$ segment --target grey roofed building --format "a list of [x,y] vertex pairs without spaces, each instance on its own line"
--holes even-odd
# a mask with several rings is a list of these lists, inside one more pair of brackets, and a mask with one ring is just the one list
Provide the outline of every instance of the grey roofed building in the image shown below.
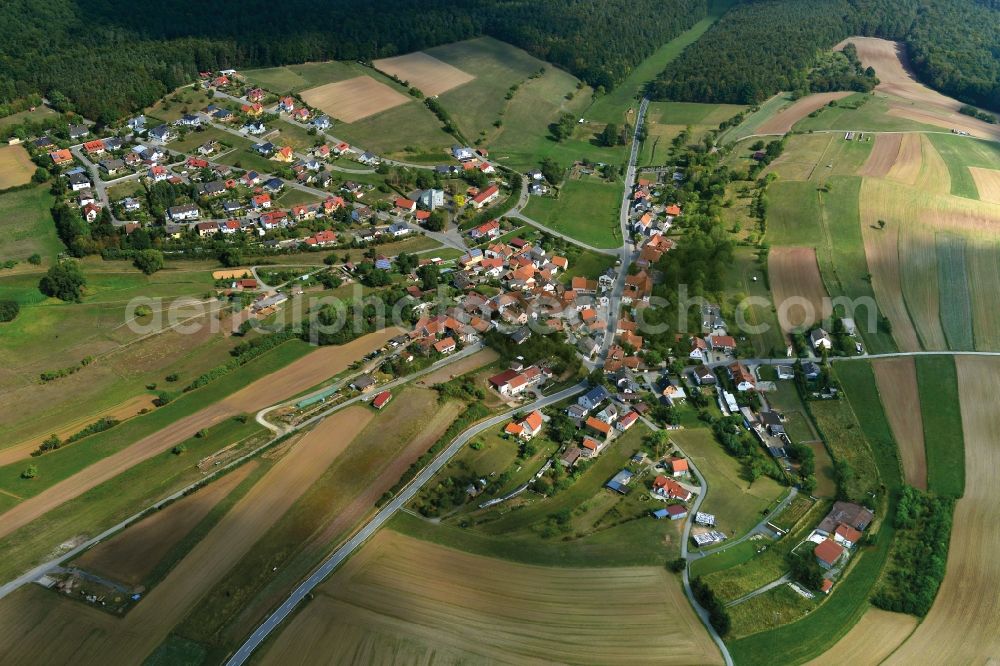
[[844,523],[860,531],[864,531],[874,518],[873,512],[865,507],[851,502],[836,501],[831,510],[818,526],[817,530],[831,535],[840,523]]
[[90,131],[88,127],[82,124],[76,125],[70,125],[68,129],[68,134],[71,139],[75,139],[84,137],[89,135]]
[[222,203],[223,210],[228,214],[232,214],[239,211],[243,209],[243,205],[237,201],[226,201]]
[[356,378],[351,384],[352,387],[363,392],[370,389],[375,386],[376,380],[369,374],[365,373]]
[[621,494],[626,494],[628,485],[633,477],[633,473],[626,469],[622,469],[610,480],[605,484],[607,488],[611,489]]
[[225,187],[224,183],[217,181],[207,183],[203,183],[198,186],[199,193],[203,196],[215,196],[225,192]]
[[517,344],[521,344],[526,341],[531,337],[531,331],[526,327],[521,327],[515,331],[509,336],[511,340]]

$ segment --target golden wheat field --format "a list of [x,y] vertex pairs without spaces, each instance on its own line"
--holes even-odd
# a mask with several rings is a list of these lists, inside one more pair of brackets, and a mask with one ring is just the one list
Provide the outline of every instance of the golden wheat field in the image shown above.
[[368,76],[359,76],[354,78],[318,86],[301,92],[302,99],[309,105],[319,109],[333,118],[345,123],[351,123],[408,102],[410,98],[387,85]]
[[423,52],[414,52],[405,55],[376,60],[372,62],[376,69],[396,77],[421,91],[427,96],[434,97],[472,80],[476,77]]
[[886,664],[994,664],[1000,657],[1000,597],[997,593],[997,583],[1000,579],[1000,529],[1000,476],[1000,411],[995,406],[996,396],[1000,394],[1000,358],[956,357],[965,449],[966,494],[957,502],[951,538],[946,574],[930,612],[908,640],[887,660]]
[[306,606],[272,643],[261,661],[266,664],[396,663],[445,663],[706,664],[721,663],[721,656],[685,599],[678,579],[661,567],[599,569],[553,568],[525,565],[469,554],[384,530],[318,589],[317,598]]
[[886,611],[870,607],[849,632],[845,635],[830,649],[820,657],[807,663],[807,666],[840,666],[847,663],[853,666],[877,666],[910,636],[917,624],[917,620],[914,616]]

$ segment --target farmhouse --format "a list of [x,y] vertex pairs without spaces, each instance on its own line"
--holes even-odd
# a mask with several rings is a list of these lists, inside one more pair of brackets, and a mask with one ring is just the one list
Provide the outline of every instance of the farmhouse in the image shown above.
[[543,423],[542,415],[540,411],[534,410],[529,415],[519,422],[509,424],[505,430],[509,434],[511,434],[525,440],[529,440],[540,433]]
[[55,165],[60,166],[67,164],[72,163],[73,159],[71,151],[67,149],[60,149],[49,153],[49,157]]
[[845,553],[845,548],[833,540],[826,539],[815,547],[814,554],[820,566],[828,569],[834,567]]
[[499,196],[499,187],[495,184],[494,183],[473,197],[471,201],[473,206],[477,209],[480,209],[492,202]]
[[850,502],[836,501],[831,510],[818,526],[817,531],[825,536],[832,535],[841,523],[862,532],[867,528],[874,518],[874,514],[868,509],[863,506]]
[[371,403],[374,408],[380,410],[391,401],[392,396],[390,390],[385,390],[376,395],[373,399]]
[[810,343],[816,351],[829,350],[832,348],[832,341],[828,333],[823,328],[816,328],[810,334]]
[[365,374],[360,375],[351,383],[351,387],[363,393],[366,393],[372,390],[376,384],[376,380],[369,374],[365,373]]
[[746,366],[739,362],[736,362],[727,367],[731,378],[736,386],[737,391],[750,391],[755,389],[756,385],[756,381],[752,373],[748,370]]
[[656,495],[665,498],[678,500],[686,502],[691,498],[691,493],[673,479],[663,475],[658,475],[653,482],[652,492]]

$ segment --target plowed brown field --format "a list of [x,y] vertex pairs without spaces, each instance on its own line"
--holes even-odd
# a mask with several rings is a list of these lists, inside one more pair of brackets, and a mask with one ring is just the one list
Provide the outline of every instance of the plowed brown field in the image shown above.
[[404,55],[372,61],[374,67],[380,71],[393,75],[422,91],[427,96],[436,96],[474,79],[474,76],[423,52],[415,52]]
[[74,566],[129,585],[140,585],[172,547],[187,535],[212,509],[223,498],[244,480],[257,465],[257,461],[251,461],[213,483],[155,513],[93,548],[73,562]]
[[960,103],[933,90],[920,83],[910,70],[906,60],[905,47],[899,43],[872,37],[850,37],[834,48],[840,48],[848,42],[854,43],[863,66],[873,66],[880,81],[875,90],[895,97],[889,114],[948,129],[960,129],[980,137],[1000,140],[1000,128],[959,113]]

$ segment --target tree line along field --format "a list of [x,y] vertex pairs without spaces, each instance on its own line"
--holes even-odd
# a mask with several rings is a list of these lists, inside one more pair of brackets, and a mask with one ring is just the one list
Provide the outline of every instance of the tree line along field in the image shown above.
[[404,658],[419,661],[431,658],[442,663],[487,660],[527,662],[556,660],[577,663],[605,663],[622,659],[634,663],[721,663],[720,655],[683,596],[677,580],[663,568],[603,569],[598,577],[589,569],[538,567],[505,562],[453,550],[384,530],[319,589],[316,599],[285,628],[263,656],[264,663],[292,660],[305,663],[320,658],[373,661]]

